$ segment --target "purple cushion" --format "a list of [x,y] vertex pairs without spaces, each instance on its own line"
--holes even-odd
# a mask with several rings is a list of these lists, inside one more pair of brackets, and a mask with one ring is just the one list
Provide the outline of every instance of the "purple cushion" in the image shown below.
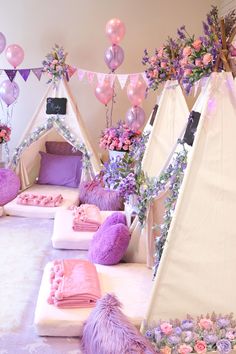
[[45,144],[47,154],[48,153],[58,155],[66,155],[81,156],[83,155],[81,151],[73,151],[73,146],[67,142],[65,141],[59,141],[61,142],[53,141],[47,141]]
[[103,231],[113,225],[120,224],[122,224],[127,225],[126,218],[125,214],[121,212],[117,211],[108,216],[102,224],[99,229],[101,231]]
[[2,206],[14,199],[17,195],[20,188],[20,180],[18,176],[10,169],[0,169],[0,206]]
[[89,248],[89,253],[88,255],[90,260],[94,263],[106,265],[111,265],[119,263],[122,258],[127,250],[130,239],[130,235],[128,227],[122,223],[119,224],[108,226],[107,227],[97,231],[94,235]]
[[83,329],[82,342],[83,352],[87,354],[118,354],[128,353],[145,354],[153,354],[157,353],[150,343],[126,317],[121,310],[121,304],[114,294],[107,294],[97,301],[96,306],[91,312],[85,324]]
[[79,186],[81,176],[82,164],[82,160],[81,156],[69,156],[49,154],[43,152],[39,152],[41,156],[41,161],[38,182],[40,184],[46,184],[63,186],[74,187],[74,188]]
[[123,199],[119,194],[117,191],[113,190],[106,189],[97,181],[94,181],[90,182],[84,182],[80,184],[79,191],[79,198],[80,204],[93,204],[99,207],[100,210],[123,210],[124,208],[124,203]]

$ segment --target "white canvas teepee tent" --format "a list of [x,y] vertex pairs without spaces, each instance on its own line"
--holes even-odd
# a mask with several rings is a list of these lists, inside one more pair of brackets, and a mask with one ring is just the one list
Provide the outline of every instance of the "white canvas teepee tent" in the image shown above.
[[[186,127],[189,111],[182,90],[177,81],[167,81],[165,85],[160,98],[159,105],[153,125],[151,129],[150,135],[142,162],[142,167],[145,173],[150,177],[158,177],[167,160],[175,146],[179,137]],[[125,256],[125,260],[131,262],[139,262],[146,263],[151,268],[153,264],[154,244],[154,239],[152,229],[152,225],[155,223],[160,223],[163,213],[163,205],[165,197],[163,194],[162,197],[157,200],[149,211],[147,217],[146,227],[143,230],[136,216],[131,228],[132,235],[130,245]]]
[[[34,134],[38,134],[37,129],[40,127],[47,126],[47,122],[50,116],[46,114],[46,101],[48,97],[58,97],[67,98],[66,115],[61,116],[61,121],[63,125],[75,140],[79,143],[84,144],[85,148],[90,155],[91,166],[94,173],[99,172],[99,160],[96,154],[95,150],[90,142],[86,128],[69,88],[68,84],[65,80],[61,80],[57,87],[52,84],[47,90],[37,110],[33,116],[22,138],[19,146],[16,150],[15,156],[13,156],[13,160],[17,157],[18,159],[16,167],[16,172],[20,175],[21,181],[22,189],[26,188],[34,182],[38,172],[40,159],[38,152],[40,150],[44,151],[45,147],[45,142],[48,140],[60,141],[61,140],[66,140],[65,134],[63,133],[63,129],[58,129],[56,122],[54,122],[52,127],[48,129],[46,128],[42,135],[40,134],[39,138],[34,139]],[[26,147],[22,144],[29,136],[33,136],[33,143]]]
[[236,295],[235,277],[236,259],[235,255],[236,243],[235,218],[236,184],[235,185],[236,163],[235,155],[236,147],[235,133],[236,129],[236,90],[231,73],[222,72],[211,75],[205,94],[205,101],[192,150],[166,243],[154,283],[151,299],[145,321],[150,324],[160,319],[183,318],[188,314],[195,316],[213,312],[225,314],[232,312],[236,313],[235,293]]

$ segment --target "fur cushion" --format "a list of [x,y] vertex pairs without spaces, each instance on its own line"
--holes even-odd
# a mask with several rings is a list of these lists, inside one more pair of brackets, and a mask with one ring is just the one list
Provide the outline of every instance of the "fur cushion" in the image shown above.
[[91,312],[83,330],[82,343],[83,349],[85,354],[152,354],[156,353],[148,340],[143,336],[140,333],[128,320],[121,310],[121,304],[115,296],[111,294],[106,294],[104,297],[97,301],[96,306]]
[[99,264],[107,265],[111,265],[119,263],[122,258],[127,250],[130,239],[130,235],[129,228],[123,223],[119,223],[117,224],[105,227],[101,227],[94,235],[89,248],[89,252],[88,256],[91,262]]
[[106,189],[101,185],[99,181],[94,181],[90,182],[82,182],[79,187],[79,200],[80,204],[93,204],[99,207],[100,210],[123,210],[124,208],[124,203],[123,199],[119,194],[117,191],[113,190]]
[[2,206],[6,204],[12,200],[16,197],[19,191],[20,187],[20,181],[19,177],[15,174],[15,172],[10,169],[6,169],[2,168],[4,169],[0,169],[0,206]]

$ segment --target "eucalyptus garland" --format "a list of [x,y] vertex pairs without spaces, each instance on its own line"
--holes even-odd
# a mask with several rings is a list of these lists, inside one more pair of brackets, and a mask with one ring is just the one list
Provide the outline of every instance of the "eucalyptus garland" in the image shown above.
[[92,170],[90,159],[90,155],[87,150],[84,143],[79,142],[74,135],[69,129],[69,127],[64,125],[64,119],[57,115],[58,116],[50,116],[47,120],[45,124],[39,126],[16,148],[12,158],[12,167],[16,167],[17,164],[23,151],[33,143],[35,142],[49,130],[54,127],[64,138],[67,141],[72,145],[75,151],[80,150],[83,154],[83,168],[87,170]]

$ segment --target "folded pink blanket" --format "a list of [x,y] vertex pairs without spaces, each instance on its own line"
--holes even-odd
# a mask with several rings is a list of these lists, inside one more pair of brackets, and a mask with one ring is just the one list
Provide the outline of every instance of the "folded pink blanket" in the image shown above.
[[54,261],[51,270],[50,278],[51,284],[51,291],[47,302],[61,308],[86,308],[95,306],[96,302],[101,296],[99,281],[96,268],[93,264],[86,260],[76,259],[66,259]]
[[102,222],[101,214],[100,209],[96,206],[92,204],[84,204],[74,209],[74,214],[73,223],[72,227],[74,231],[97,231],[97,230],[100,226]]
[[62,195],[61,194],[55,195],[45,195],[29,193],[22,193],[18,196],[17,200],[17,204],[28,205],[34,206],[49,207],[56,207],[60,205],[62,203],[63,199]]

